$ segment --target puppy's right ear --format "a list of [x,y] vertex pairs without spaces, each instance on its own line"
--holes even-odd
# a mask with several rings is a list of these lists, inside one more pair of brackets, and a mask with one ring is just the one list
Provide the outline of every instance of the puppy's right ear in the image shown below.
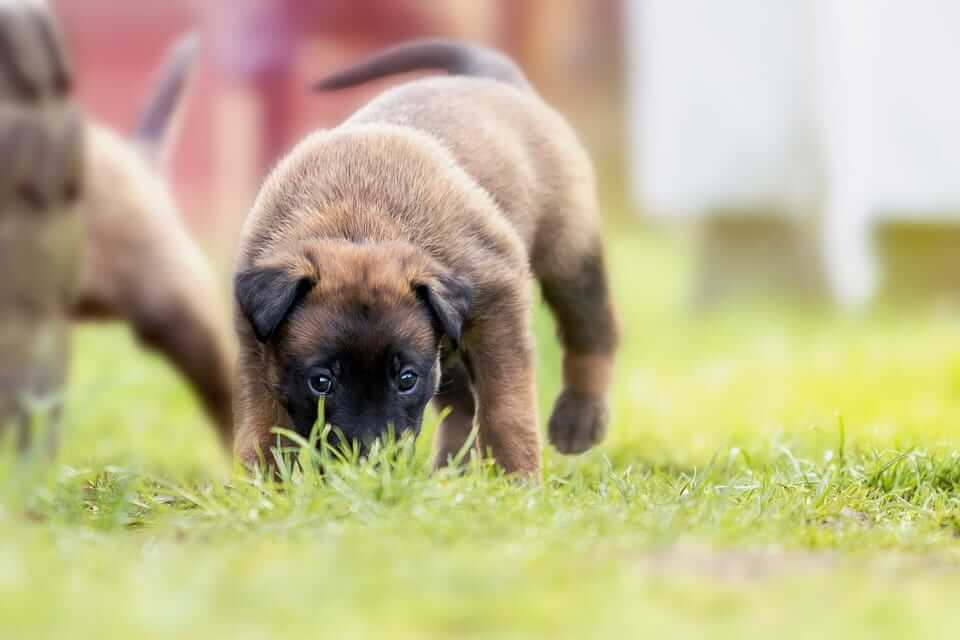
[[310,289],[314,284],[313,280],[304,276],[294,276],[284,269],[276,266],[255,267],[237,274],[234,280],[235,297],[240,309],[253,328],[257,340],[263,343],[268,341],[289,313],[292,308]]

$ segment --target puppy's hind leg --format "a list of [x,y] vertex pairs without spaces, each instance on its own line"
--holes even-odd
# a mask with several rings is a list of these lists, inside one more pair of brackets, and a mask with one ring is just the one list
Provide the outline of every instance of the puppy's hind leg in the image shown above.
[[618,327],[610,298],[601,240],[598,232],[583,221],[578,225],[555,225],[551,231],[550,240],[535,257],[534,268],[541,282],[543,294],[557,321],[559,338],[563,347],[563,389],[556,401],[549,423],[549,439],[560,452],[568,454],[582,453],[603,439],[607,430],[608,410],[606,397],[610,382],[614,354],[618,341]]
[[[435,438],[434,453],[434,468],[446,467],[459,453],[466,443],[473,428],[476,405],[468,370],[457,357],[444,366],[439,389],[433,401],[437,410],[451,409],[442,421]],[[476,450],[476,442],[472,448]]]

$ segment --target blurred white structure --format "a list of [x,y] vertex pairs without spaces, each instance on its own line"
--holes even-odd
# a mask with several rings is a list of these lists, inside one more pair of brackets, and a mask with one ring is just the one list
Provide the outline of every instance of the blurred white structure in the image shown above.
[[706,215],[722,209],[776,211],[783,215],[816,216],[822,236],[822,253],[834,292],[841,300],[854,303],[866,299],[873,289],[874,272],[869,242],[871,224],[882,217],[933,217],[960,214],[960,2],[953,0],[777,0],[626,0],[631,104],[632,180],[635,198],[646,213],[669,216]]

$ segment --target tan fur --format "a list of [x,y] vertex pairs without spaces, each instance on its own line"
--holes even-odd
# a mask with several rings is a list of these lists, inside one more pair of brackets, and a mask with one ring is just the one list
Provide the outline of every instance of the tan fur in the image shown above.
[[83,196],[80,203],[84,226],[82,263],[79,270],[78,295],[70,310],[73,319],[117,319],[129,322],[142,341],[166,356],[194,388],[228,449],[232,438],[232,378],[235,350],[220,291],[210,264],[188,234],[172,196],[158,168],[174,136],[182,99],[198,49],[197,35],[188,33],[175,41],[167,50],[133,135],[124,138],[93,122],[85,123]]
[[87,171],[82,202],[85,237],[79,296],[72,312],[76,319],[126,319],[146,343],[163,353],[193,385],[224,442],[229,443],[232,430],[232,375],[235,357],[235,348],[216,279],[205,256],[189,236],[167,186],[137,147],[101,126],[91,123],[87,128],[86,161]]
[[[597,305],[587,300],[578,313],[577,302],[560,295],[549,296],[570,355],[565,408],[551,421],[558,423],[555,444],[568,451],[582,450],[602,434],[597,407],[603,407],[616,335],[603,272],[592,169],[584,151],[565,121],[530,91],[476,77],[437,77],[415,81],[386,92],[334,130],[312,133],[283,160],[267,180],[244,227],[238,270],[285,261],[291,271],[305,259],[317,268],[320,288],[289,319],[289,328],[306,340],[323,326],[311,321],[336,309],[339,299],[370,290],[385,305],[415,305],[409,270],[414,264],[424,278],[447,270],[465,278],[473,285],[473,301],[463,332],[461,353],[446,361],[437,402],[450,401],[454,409],[442,425],[435,450],[440,466],[462,446],[476,414],[480,452],[489,452],[506,471],[535,476],[541,468],[531,331],[532,271],[546,287],[564,287],[581,276],[584,261],[591,258],[599,265],[602,294]],[[257,343],[245,318],[237,314],[240,349],[237,456],[250,461],[269,443],[269,428],[284,421],[283,410],[270,393],[272,345]],[[570,328],[586,314],[597,314],[603,335],[593,341],[589,328]],[[370,289],[361,275],[374,254],[382,290]],[[356,247],[335,253],[325,250],[331,241]],[[587,384],[592,369],[603,373],[598,382]],[[398,250],[409,254],[406,262],[394,259]]]

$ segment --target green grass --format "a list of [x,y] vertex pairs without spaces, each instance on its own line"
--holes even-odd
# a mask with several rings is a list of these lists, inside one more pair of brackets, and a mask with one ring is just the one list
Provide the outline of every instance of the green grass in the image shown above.
[[[960,316],[954,308],[894,309],[844,317],[773,307],[739,307],[708,315],[691,314],[685,303],[690,274],[689,247],[681,240],[652,235],[623,224],[611,233],[610,260],[626,337],[616,379],[610,437],[598,450],[574,459],[548,451],[542,487],[518,485],[479,465],[460,476],[427,473],[430,430],[394,463],[330,464],[323,479],[308,470],[277,488],[250,476],[234,475],[188,391],[160,359],[139,350],[125,330],[115,327],[86,327],[78,333],[61,453],[54,465],[5,453],[0,464],[0,637],[100,638],[445,637],[817,637],[953,637],[960,584]],[[558,358],[548,317],[537,312],[542,416],[558,388]]]

